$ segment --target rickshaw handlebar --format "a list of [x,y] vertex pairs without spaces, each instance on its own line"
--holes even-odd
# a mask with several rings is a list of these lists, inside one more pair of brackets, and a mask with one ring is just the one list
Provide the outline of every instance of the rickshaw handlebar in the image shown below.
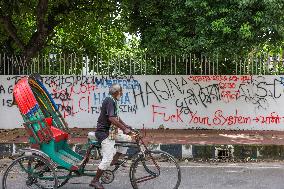
[[131,128],[131,132],[132,132],[136,140],[137,141],[144,139],[143,138],[143,136],[142,136],[140,131],[137,129]]

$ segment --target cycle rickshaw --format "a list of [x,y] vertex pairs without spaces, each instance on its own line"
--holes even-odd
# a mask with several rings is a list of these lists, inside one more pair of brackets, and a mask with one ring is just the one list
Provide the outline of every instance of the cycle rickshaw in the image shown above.
[[[23,125],[28,133],[29,137],[30,148],[21,149],[22,155],[13,161],[7,168],[4,173],[2,180],[2,189],[29,188],[56,189],[65,185],[71,178],[83,176],[95,177],[95,170],[87,170],[86,166],[89,161],[92,150],[100,151],[100,143],[90,133],[87,145],[88,147],[84,157],[72,150],[68,144],[69,128],[48,91],[44,86],[39,75],[35,74],[28,77],[23,78],[17,82],[13,90],[14,99],[20,111],[24,121]],[[181,181],[181,173],[179,165],[171,155],[162,151],[155,151],[149,150],[143,141],[139,134],[135,142],[117,142],[116,145],[121,145],[132,148],[133,153],[129,155],[118,165],[112,170],[106,170],[103,174],[101,181],[105,184],[111,183],[114,179],[114,173],[119,167],[127,162],[131,161],[129,176],[131,184],[134,189],[143,188],[148,189],[154,186],[151,182],[162,176],[163,171],[171,178],[165,179],[159,185],[164,189],[177,189]],[[140,131],[136,131],[138,135]]]

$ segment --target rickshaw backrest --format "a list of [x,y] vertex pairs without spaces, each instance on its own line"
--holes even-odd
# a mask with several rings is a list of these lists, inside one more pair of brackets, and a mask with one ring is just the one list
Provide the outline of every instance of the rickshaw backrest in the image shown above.
[[[16,102],[23,117],[24,121],[24,125],[30,137],[30,142],[38,144],[47,143],[53,139],[57,142],[68,139],[68,134],[55,126],[60,126],[64,125],[60,119],[61,114],[58,115],[56,111],[57,109],[53,107],[55,103],[51,103],[50,95],[48,94],[46,89],[43,90],[40,85],[44,86],[38,81],[27,78],[23,78],[15,85],[13,93]],[[52,115],[56,118],[46,116]],[[50,102],[43,104],[43,101]]]
[[30,142],[33,148],[39,149],[51,158],[54,162],[63,167],[69,170],[78,170],[80,166],[76,166],[83,160],[83,157],[78,154],[71,149],[67,142],[68,136],[67,132],[69,129],[67,124],[58,109],[55,103],[46,89],[43,85],[38,79],[31,77],[27,77],[22,79],[15,85],[13,93],[15,101],[18,106],[22,116],[24,120],[24,125],[30,137]]

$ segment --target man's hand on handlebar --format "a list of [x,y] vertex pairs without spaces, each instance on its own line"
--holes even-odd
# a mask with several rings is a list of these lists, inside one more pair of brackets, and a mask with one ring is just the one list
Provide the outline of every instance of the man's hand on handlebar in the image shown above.
[[127,126],[124,130],[124,134],[126,134],[132,137],[132,139],[135,139],[136,140],[139,135],[139,132],[135,131],[134,129],[129,126]]

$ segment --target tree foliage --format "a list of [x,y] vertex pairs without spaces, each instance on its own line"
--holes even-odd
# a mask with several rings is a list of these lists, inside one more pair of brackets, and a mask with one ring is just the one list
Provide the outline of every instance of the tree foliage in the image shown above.
[[141,43],[142,47],[147,48],[149,52],[161,52],[165,54],[190,52],[205,53],[218,51],[228,55],[236,54],[241,55],[253,50],[264,46],[264,44],[273,47],[279,46],[283,40],[284,34],[284,0],[222,0],[218,1],[214,0],[166,0],[162,1],[158,0],[148,0],[142,1],[132,0],[130,1],[124,1],[123,6],[127,7],[123,15],[128,24],[129,29],[133,32],[139,32],[141,36]]
[[2,52],[21,55],[25,63],[29,63],[31,59],[40,51],[47,52],[66,52],[89,53],[96,51],[104,51],[101,49],[106,49],[122,46],[124,41],[123,26],[118,18],[120,9],[116,0],[111,0],[106,1],[100,0],[55,0],[51,1],[47,0],[8,0],[0,2],[0,43],[3,47]]
[[[55,54],[66,54],[75,53],[82,57],[87,55],[90,59],[88,67],[92,68],[98,64],[111,64],[110,72],[116,72],[116,62],[111,61],[111,57],[121,58],[126,57],[139,65],[146,64],[144,60],[149,60],[149,68],[155,72],[160,71],[154,69],[156,55],[166,55],[196,54],[196,60],[201,65],[205,64],[203,56],[219,55],[220,65],[225,65],[223,70],[233,70],[234,66],[230,65],[234,57],[243,57],[253,53],[283,53],[284,21],[284,0],[167,0],[146,0],[142,1],[134,0],[106,0],[24,0],[2,0],[0,4],[0,53],[15,54],[22,57],[22,63],[30,64],[33,57],[37,56],[39,52],[44,55]],[[163,63],[167,69],[171,69],[172,61],[171,56],[167,57]],[[139,36],[131,41],[126,40],[126,31]],[[69,65],[72,73],[81,73],[79,69],[75,70]],[[146,52],[148,56],[141,62],[141,57]],[[5,60],[8,65],[14,62]],[[67,64],[71,64],[68,60],[64,60]],[[127,60],[120,63],[127,64]],[[96,56],[98,52],[101,57]],[[142,65],[139,69],[143,71]],[[226,60],[225,64],[222,60]]]

